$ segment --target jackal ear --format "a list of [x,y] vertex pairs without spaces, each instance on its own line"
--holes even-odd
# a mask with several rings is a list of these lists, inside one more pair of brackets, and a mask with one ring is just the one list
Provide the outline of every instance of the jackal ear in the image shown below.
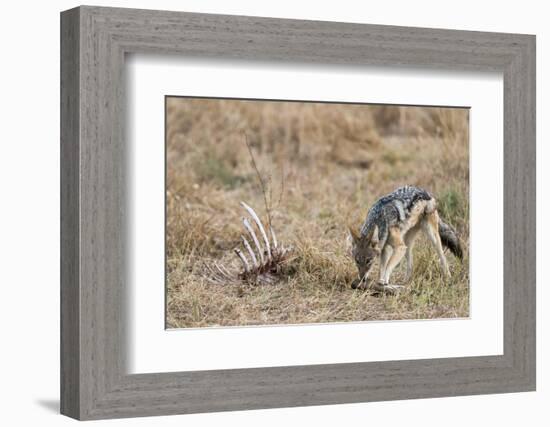
[[353,227],[349,226],[348,227],[350,236],[353,243],[356,244],[361,240],[361,238],[359,234]]

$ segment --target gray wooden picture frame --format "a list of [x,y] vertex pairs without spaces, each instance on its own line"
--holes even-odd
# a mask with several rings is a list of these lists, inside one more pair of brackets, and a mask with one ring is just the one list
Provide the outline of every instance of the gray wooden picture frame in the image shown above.
[[[95,7],[84,6],[61,13],[61,413],[81,420],[267,408],[524,391],[535,389],[535,36],[524,35],[325,22]],[[271,60],[304,63],[422,67],[453,70],[490,70],[504,73],[504,320],[503,355],[455,358],[144,374],[126,374],[125,286],[128,266],[126,258],[126,173],[124,60],[127,53],[177,54],[198,57]]]

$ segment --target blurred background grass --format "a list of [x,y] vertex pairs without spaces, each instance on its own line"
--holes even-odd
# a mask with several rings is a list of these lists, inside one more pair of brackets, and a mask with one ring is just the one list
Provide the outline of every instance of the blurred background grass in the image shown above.
[[[469,109],[289,102],[178,98],[170,97],[167,104],[167,327],[192,327],[399,319],[416,319],[469,316],[468,258],[469,228]],[[415,269],[412,282],[397,296],[374,297],[363,291],[352,290],[349,285],[358,272],[348,253],[347,224],[359,227],[372,203],[379,197],[404,184],[422,186],[437,198],[440,215],[457,230],[466,249],[466,257],[462,264],[447,253],[453,278],[445,282],[440,275],[436,256],[424,237],[420,238],[415,248]],[[217,286],[205,282],[204,264],[216,259],[228,264],[235,262],[231,249],[238,245],[242,230],[240,200],[245,201],[265,218],[263,194],[245,142],[246,134],[261,174],[267,185],[267,196],[274,228],[279,240],[294,247],[294,256],[287,266],[287,277],[277,285],[269,287]],[[395,284],[403,279],[404,267],[400,266],[391,278]]]

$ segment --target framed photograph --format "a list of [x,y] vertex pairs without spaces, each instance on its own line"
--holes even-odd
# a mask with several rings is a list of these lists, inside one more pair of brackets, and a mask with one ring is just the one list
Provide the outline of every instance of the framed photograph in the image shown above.
[[368,25],[84,6],[61,13],[61,412],[81,420],[527,391],[535,390],[535,36],[527,35]]

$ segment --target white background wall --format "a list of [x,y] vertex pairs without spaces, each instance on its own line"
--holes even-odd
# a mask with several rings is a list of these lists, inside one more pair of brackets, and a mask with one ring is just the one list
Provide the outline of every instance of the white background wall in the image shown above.
[[[3,2],[0,26],[2,45],[0,71],[0,315],[1,333],[0,362],[3,369],[0,375],[0,424],[8,426],[20,425],[63,426],[73,421],[58,415],[59,351],[59,16],[59,11],[76,6],[77,2],[60,0],[47,2]],[[199,0],[117,1],[95,1],[99,5],[310,19],[477,30],[528,33],[537,35],[538,113],[538,280],[538,392],[528,393],[358,404],[108,421],[110,425],[130,426],[161,425],[253,426],[308,425],[329,426],[360,423],[364,425],[455,426],[486,424],[505,426],[529,425],[541,426],[550,424],[550,373],[547,362],[550,337],[547,329],[549,293],[543,286],[550,276],[542,269],[550,254],[541,241],[549,237],[549,227],[542,222],[548,214],[550,195],[545,183],[550,178],[548,149],[549,125],[542,120],[550,115],[548,80],[550,73],[550,30],[545,2],[528,0],[510,2],[498,1],[395,1],[377,2],[342,0],[335,2],[307,1]]]

